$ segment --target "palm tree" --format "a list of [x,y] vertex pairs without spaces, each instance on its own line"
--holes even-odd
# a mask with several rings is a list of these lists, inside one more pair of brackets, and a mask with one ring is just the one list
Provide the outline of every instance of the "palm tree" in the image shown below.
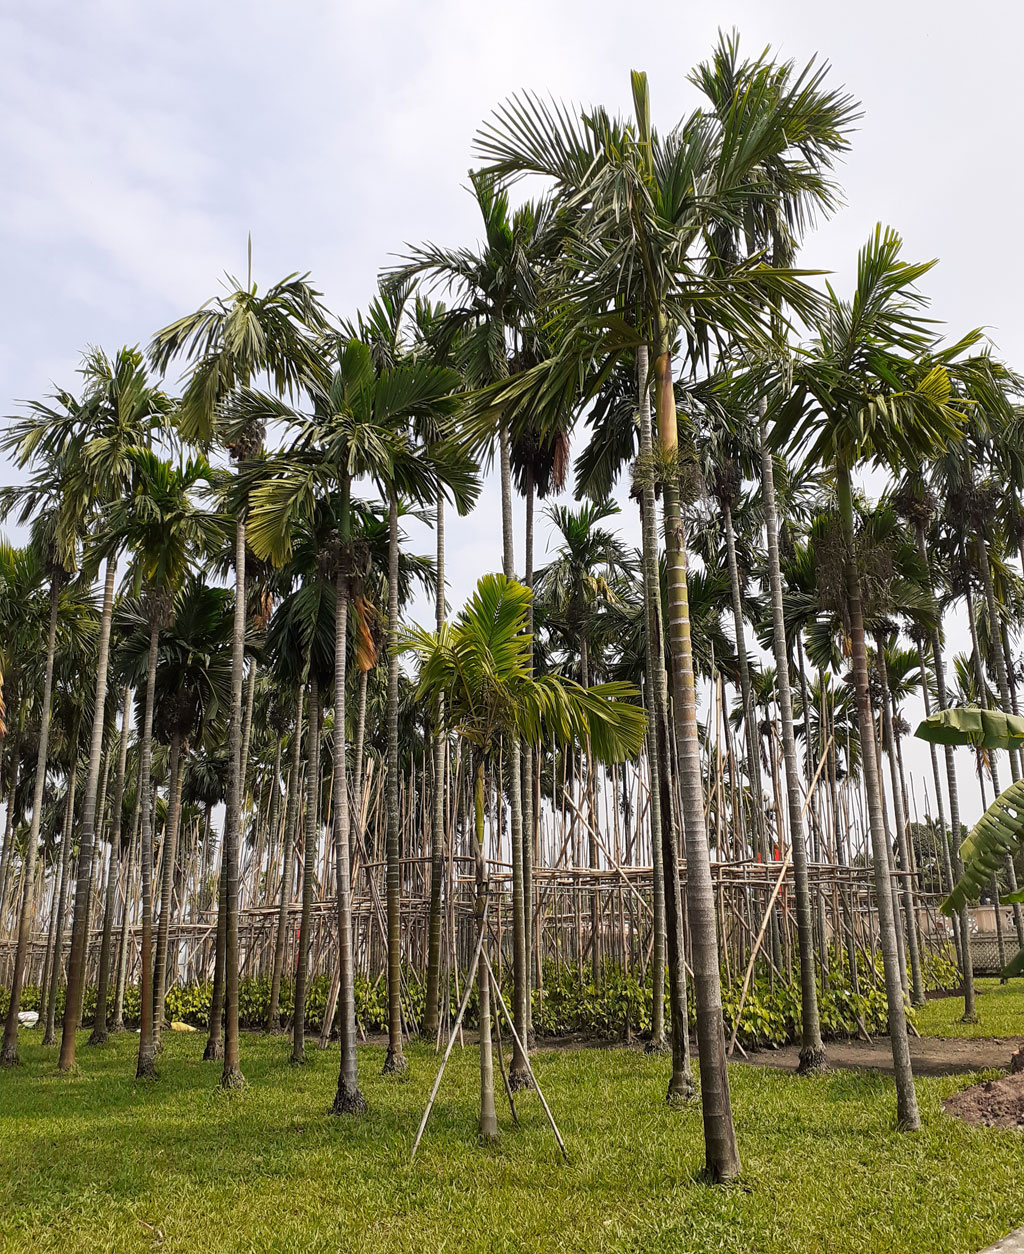
[[109,504],[105,528],[96,545],[102,557],[127,543],[131,549],[130,580],[136,593],[145,593],[142,600],[125,609],[125,624],[140,637],[135,656],[146,661],[138,679],[145,675],[144,705],[140,743],[140,787],[141,801],[140,860],[142,880],[142,914],[140,1039],[137,1069],[138,1078],[154,1077],[157,1040],[154,1024],[152,751],[160,636],[162,631],[173,623],[175,602],[193,560],[213,547],[220,520],[197,509],[192,496],[199,485],[210,485],[214,473],[204,458],[190,459],[178,465],[163,461],[150,450],[137,452],[132,495]]
[[[9,1002],[0,1056],[0,1066],[17,1065],[18,1015],[35,907],[36,865],[48,755],[56,643],[61,591],[77,561],[78,496],[64,491],[72,477],[72,451],[67,449],[47,461],[23,489],[8,490],[0,505],[2,513],[18,508],[22,523],[33,517],[32,543],[40,555],[40,561],[49,583],[49,611],[39,717],[39,731],[32,799],[32,814],[22,872],[21,904]],[[75,413],[79,403],[66,392],[55,397],[64,412]]]
[[[331,563],[334,572],[335,628],[334,669],[335,688],[334,785],[335,852],[338,887],[342,1061],[336,1112],[363,1109],[355,1072],[355,1010],[351,942],[349,813],[346,746],[346,623],[351,592],[367,576],[366,547],[353,537],[351,495],[353,478],[371,477],[388,501],[388,838],[387,871],[389,1042],[385,1073],[405,1070],[400,1005],[401,961],[397,725],[399,565],[398,496],[403,492],[426,502],[448,491],[462,510],[468,508],[477,491],[471,465],[444,437],[444,421],[455,411],[458,374],[417,358],[377,366],[371,344],[353,337],[337,345],[337,366],[317,396],[313,415],[301,416],[279,405],[270,413],[300,426],[295,444],[254,492],[251,537],[255,551],[282,563],[290,552],[289,524],[301,512],[314,510],[317,494],[331,493],[334,528]],[[248,393],[240,399],[247,415],[270,401]],[[417,448],[412,423],[425,430],[429,444]]]
[[816,339],[794,371],[792,389],[780,402],[773,440],[777,447],[801,448],[807,437],[806,463],[828,466],[835,476],[842,541],[842,561],[865,785],[874,861],[877,903],[897,1092],[897,1117],[901,1128],[919,1127],[900,977],[898,949],[870,691],[861,576],[855,545],[853,471],[866,460],[894,467],[916,463],[925,451],[942,447],[958,433],[962,412],[951,389],[950,370],[969,371],[972,364],[957,359],[980,338],[977,333],[939,351],[932,326],[920,312],[924,299],[913,286],[935,263],[911,264],[900,260],[901,240],[893,230],[879,226],[859,255],[856,290],[851,301],[842,301],[830,288],[826,315],[816,323]]
[[[31,428],[31,418],[23,427],[23,447],[38,435],[42,444],[75,444],[88,507],[98,515],[111,503],[131,491],[137,453],[148,444],[150,430],[168,413],[168,398],[148,382],[141,353],[135,348],[122,348],[112,361],[98,348],[87,353],[81,371],[85,381],[83,412],[76,422],[47,423],[43,433]],[[94,712],[79,837],[79,852],[65,1008],[58,1068],[67,1071],[75,1066],[76,1030],[81,1020],[92,882],[94,831],[96,824],[96,806],[102,757],[111,626],[113,615],[117,553],[111,550],[106,557],[104,585],[97,656]]]
[[222,720],[228,704],[230,689],[229,653],[232,617],[230,592],[207,585],[194,575],[177,592],[170,621],[161,635],[156,674],[154,735],[168,747],[168,811],[163,848],[160,911],[155,947],[153,997],[154,1037],[159,1050],[168,972],[168,945],[173,886],[176,868],[182,804],[182,790],[190,748],[216,720]]
[[[249,275],[244,286],[232,278],[227,297],[218,297],[155,334],[148,353],[152,364],[163,372],[176,357],[183,356],[192,361],[176,421],[183,439],[208,445],[216,436],[216,414],[221,403],[262,376],[268,376],[278,394],[294,396],[316,372],[312,334],[326,329],[326,317],[317,293],[302,276],[291,275],[260,294],[251,277],[251,244],[249,240]],[[240,504],[235,518],[235,619],[232,644],[232,694],[229,725],[228,783],[222,862],[225,879],[225,1021],[222,1087],[233,1088],[245,1084],[239,1061],[238,1014],[238,859],[243,788],[242,770],[244,651],[246,609],[245,586],[245,511]],[[263,443],[263,429],[258,424],[234,433],[229,451],[240,464],[257,455]]]
[[535,676],[529,661],[529,640],[525,630],[532,591],[502,575],[487,575],[479,581],[476,592],[452,624],[433,634],[417,628],[406,632],[399,647],[414,653],[420,668],[416,701],[428,707],[438,728],[455,733],[474,757],[474,820],[477,890],[477,921],[484,964],[478,967],[481,1086],[480,1136],[491,1140],[497,1135],[491,1051],[490,987],[486,969],[485,911],[488,879],[484,843],[484,802],[486,773],[491,770],[500,744],[516,737],[533,746],[553,737],[562,744],[590,742],[595,756],[604,761],[621,761],[640,752],[646,727],[643,709],[631,703],[637,691],[625,683],[600,684],[587,689],[573,681],[552,676]]

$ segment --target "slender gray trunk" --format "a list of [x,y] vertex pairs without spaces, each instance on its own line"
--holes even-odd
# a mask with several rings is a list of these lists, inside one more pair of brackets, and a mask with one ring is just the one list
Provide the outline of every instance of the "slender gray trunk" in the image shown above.
[[59,577],[53,577],[50,589],[50,607],[43,689],[40,711],[40,727],[33,792],[32,814],[22,874],[22,899],[7,1015],[0,1057],[0,1066],[10,1066],[18,1064],[18,1016],[35,906],[36,868],[49,739],[55,647],[59,600]]
[[281,1029],[279,1003],[288,927],[288,911],[292,900],[294,855],[301,794],[301,752],[303,703],[304,689],[301,682],[298,687],[294,720],[292,752],[283,839],[283,865],[272,971],[272,977],[267,1026],[268,1032],[277,1032]]

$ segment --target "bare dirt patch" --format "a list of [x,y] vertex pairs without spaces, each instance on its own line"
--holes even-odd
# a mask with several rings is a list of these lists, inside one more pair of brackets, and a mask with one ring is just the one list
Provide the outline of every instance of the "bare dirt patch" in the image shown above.
[[947,1112],[971,1124],[987,1127],[1024,1130],[1024,1074],[1014,1074],[984,1082],[963,1090],[946,1099],[942,1105]]
[[[922,1037],[911,1039],[910,1044],[913,1070],[918,1075],[945,1075],[1008,1067],[1011,1055],[1020,1043],[1019,1039]],[[858,1039],[826,1041],[827,1065],[837,1069],[862,1069],[892,1072],[893,1066],[890,1042],[887,1037],[879,1037],[870,1042]],[[732,1061],[745,1061],[753,1065],[795,1070],[799,1061],[799,1048],[793,1044],[776,1050],[749,1051],[745,1060],[736,1052]]]

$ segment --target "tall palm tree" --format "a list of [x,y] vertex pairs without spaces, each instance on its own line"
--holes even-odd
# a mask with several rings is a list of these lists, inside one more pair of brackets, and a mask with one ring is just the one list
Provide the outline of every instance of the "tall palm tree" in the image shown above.
[[[77,446],[80,472],[91,510],[101,517],[106,507],[132,490],[136,455],[149,444],[150,432],[169,412],[169,398],[149,383],[139,349],[122,348],[112,360],[98,348],[86,354],[81,370],[85,383],[83,413],[76,423],[49,424],[39,437],[43,443],[72,442]],[[116,550],[106,555],[91,737],[79,836],[79,852],[65,1008],[58,1068],[67,1071],[75,1066],[76,1030],[81,1020],[91,897],[96,806],[103,746],[109,655],[117,560]],[[26,428],[23,440],[30,441],[37,433]]]
[[883,816],[865,634],[862,581],[856,554],[853,470],[866,460],[895,467],[918,462],[926,451],[942,446],[958,434],[963,412],[952,390],[950,371],[970,372],[961,356],[981,338],[976,333],[945,349],[937,346],[933,326],[921,312],[924,300],[914,286],[934,263],[912,264],[901,260],[901,240],[893,230],[879,226],[859,255],[856,287],[852,299],[844,302],[830,288],[826,315],[816,322],[816,338],[794,371],[791,390],[780,403],[773,440],[777,447],[802,448],[807,439],[806,462],[828,466],[835,476],[843,549],[842,560],[865,785],[874,862],[877,904],[897,1091],[897,1118],[901,1128],[919,1127],[900,975],[896,926],[892,903],[888,845]]
[[[400,1005],[401,962],[397,724],[399,565],[398,497],[401,492],[427,502],[448,491],[462,510],[468,508],[476,493],[472,464],[445,438],[444,424],[456,408],[459,377],[454,371],[415,358],[377,365],[372,345],[353,337],[337,344],[337,364],[317,396],[313,415],[301,416],[280,405],[270,412],[299,426],[295,444],[253,493],[251,540],[256,551],[281,563],[290,555],[289,525],[299,512],[313,510],[318,493],[330,492],[334,519],[333,556],[335,614],[335,730],[334,813],[340,947],[339,991],[341,1011],[342,1062],[335,1112],[363,1109],[355,1072],[355,1011],[351,940],[349,813],[346,744],[346,663],[348,603],[355,586],[367,576],[365,545],[353,536],[351,498],[353,479],[371,477],[388,501],[388,832],[387,875],[389,1042],[385,1073],[405,1070]],[[248,412],[269,401],[250,394],[242,398]],[[427,435],[426,446],[416,444],[414,423]]]
[[[18,1015],[35,907],[36,865],[48,757],[55,656],[61,590],[77,563],[77,533],[81,522],[80,495],[65,491],[73,472],[73,453],[69,448],[48,459],[23,489],[8,490],[0,503],[0,512],[18,509],[21,522],[33,519],[32,543],[40,555],[40,562],[49,584],[49,609],[39,716],[39,729],[32,797],[32,814],[22,872],[21,904],[9,1003],[0,1055],[0,1066],[10,1066],[18,1064]],[[69,393],[59,393],[56,399],[62,410],[74,414],[79,404]]]
[[[484,803],[486,774],[493,768],[499,745],[514,736],[531,745],[540,745],[547,736],[564,744],[590,742],[595,755],[603,761],[620,761],[640,753],[646,724],[642,708],[630,703],[637,691],[623,682],[586,687],[551,675],[535,676],[528,659],[529,643],[525,629],[531,590],[498,574],[480,579],[475,593],[453,623],[436,633],[410,629],[401,640],[401,647],[414,653],[420,668],[416,699],[431,709],[436,725],[456,734],[474,757],[474,816],[479,944],[487,955],[485,909],[488,879],[484,843]],[[491,1048],[490,985],[485,966],[478,966],[481,1091],[480,1135],[489,1140],[497,1135]]]
[[136,680],[145,682],[140,748],[139,787],[141,798],[140,860],[142,884],[142,931],[140,997],[140,1036],[137,1069],[138,1078],[154,1077],[157,1043],[154,1021],[152,754],[160,633],[173,622],[175,601],[193,561],[214,547],[220,520],[198,508],[193,497],[198,487],[210,485],[214,473],[204,458],[190,459],[178,465],[164,461],[148,449],[137,453],[132,495],[111,503],[106,512],[106,524],[96,546],[103,556],[127,543],[131,552],[129,572],[132,588],[144,598],[125,609],[125,625],[138,634],[137,657],[145,662]]
[[[222,402],[266,375],[279,395],[294,396],[317,371],[312,336],[326,329],[326,316],[317,293],[302,276],[291,275],[260,293],[251,278],[251,238],[247,284],[230,279],[227,296],[215,297],[198,310],[168,325],[155,335],[148,351],[152,365],[164,372],[172,360],[182,356],[192,362],[176,417],[183,439],[207,446],[216,436],[216,417]],[[222,1086],[230,1089],[244,1084],[239,1057],[238,1008],[238,864],[243,788],[242,770],[244,651],[246,616],[245,579],[245,505],[236,508],[234,557],[235,589],[235,619],[232,646],[232,694],[229,725],[228,783],[222,862],[225,879],[225,1023]],[[257,455],[263,443],[263,428],[258,424],[233,432],[229,452],[241,464]]]

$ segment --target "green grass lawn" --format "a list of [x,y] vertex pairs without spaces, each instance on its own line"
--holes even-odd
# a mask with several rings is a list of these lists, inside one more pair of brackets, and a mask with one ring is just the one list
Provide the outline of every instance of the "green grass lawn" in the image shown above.
[[996,977],[976,979],[976,1005],[979,1018],[976,1024],[965,1024],[960,1020],[963,1013],[963,1001],[961,997],[951,997],[932,1000],[916,1011],[916,1024],[922,1036],[978,1038],[983,1037],[1024,1037],[1024,980],[1014,979],[1004,985]]
[[381,1078],[382,1049],[367,1046],[359,1060],[370,1113],[355,1122],[327,1114],[336,1084],[336,1053],[318,1054],[307,1068],[290,1068],[284,1039],[243,1038],[247,1090],[230,1096],[217,1091],[218,1065],[199,1062],[204,1036],[167,1034],[159,1081],[139,1085],[134,1079],[135,1036],[120,1037],[100,1051],[80,1044],[80,1073],[62,1079],[55,1074],[56,1050],[32,1043],[36,1033],[24,1033],[23,1066],[0,1074],[0,1250],[403,1250],[658,1250],[762,1254],[975,1251],[1024,1220],[1024,1143],[1017,1134],[968,1128],[942,1114],[940,1100],[968,1079],[922,1079],[918,1087],[925,1127],[918,1136],[893,1131],[894,1095],[890,1079],[847,1072],[809,1080],[760,1068],[733,1067],[733,1102],[745,1172],[741,1185],[710,1187],[698,1182],[702,1142],[699,1106],[673,1111],[663,1101],[669,1061],[626,1049],[559,1050],[537,1054],[537,1071],[569,1146],[571,1162],[563,1165],[534,1094],[521,1098],[522,1127],[514,1131],[503,1111],[503,1135],[496,1147],[481,1149],[475,1137],[476,1052],[455,1052],[418,1160],[410,1166],[408,1154],[436,1067],[432,1051],[414,1044],[408,1082]]

